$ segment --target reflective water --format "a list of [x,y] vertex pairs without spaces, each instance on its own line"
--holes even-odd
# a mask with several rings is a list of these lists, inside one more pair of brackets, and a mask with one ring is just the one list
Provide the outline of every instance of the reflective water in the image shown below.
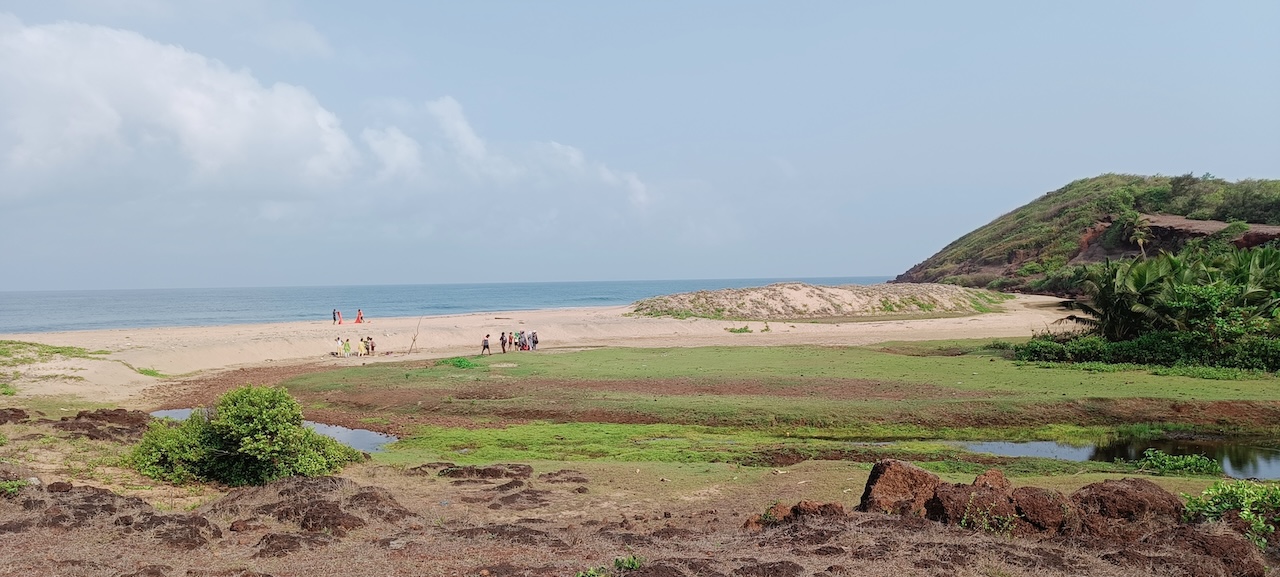
[[[380,452],[384,445],[397,441],[397,437],[373,431],[361,429],[354,429],[309,421],[304,421],[304,425],[325,436],[329,437],[358,450],[366,452]],[[166,417],[184,421],[191,413],[193,409],[172,409],[151,412],[151,416],[159,418]]]
[[1096,461],[1111,462],[1116,459],[1133,460],[1141,458],[1144,451],[1152,447],[1172,455],[1185,455],[1198,454],[1217,460],[1222,466],[1227,475],[1237,478],[1280,479],[1280,449],[1247,440],[1149,440],[1119,439],[1105,443],[1075,446],[1053,442],[972,442],[960,443],[966,450],[1003,456],[1051,458],[1072,461]]

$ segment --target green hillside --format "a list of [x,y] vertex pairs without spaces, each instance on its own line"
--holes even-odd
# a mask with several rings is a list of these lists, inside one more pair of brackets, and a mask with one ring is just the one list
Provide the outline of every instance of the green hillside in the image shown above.
[[[1242,221],[1246,223],[1280,225],[1280,180],[1246,180],[1231,182],[1208,175],[1158,176],[1107,174],[1070,183],[1037,199],[952,242],[936,254],[897,277],[897,282],[941,282],[998,289],[1037,292],[1057,292],[1070,284],[1065,276],[1074,274],[1072,265],[1137,254],[1141,251],[1165,248],[1175,249],[1195,235],[1172,228],[1152,233],[1146,215],[1176,215],[1203,221]],[[1235,225],[1219,234],[1239,236],[1247,227]]]

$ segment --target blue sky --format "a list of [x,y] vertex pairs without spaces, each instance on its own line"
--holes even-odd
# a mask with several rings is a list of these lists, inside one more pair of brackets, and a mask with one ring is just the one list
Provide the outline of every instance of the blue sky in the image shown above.
[[1230,179],[1280,177],[1280,2],[1266,2],[588,2],[367,2],[0,0],[0,240],[7,249],[0,290],[889,275],[900,273],[957,237],[1069,181],[1109,172],[1180,174],[1209,172]]

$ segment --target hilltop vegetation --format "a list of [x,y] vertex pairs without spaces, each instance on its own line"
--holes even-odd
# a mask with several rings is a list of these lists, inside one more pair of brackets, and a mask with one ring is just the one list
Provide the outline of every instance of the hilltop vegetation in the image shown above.
[[[1083,278],[1083,270],[1072,266],[1161,250],[1178,251],[1197,238],[1204,242],[1234,242],[1245,247],[1269,240],[1267,236],[1254,236],[1242,242],[1251,225],[1280,225],[1280,180],[1246,180],[1231,182],[1208,175],[1197,177],[1189,174],[1175,177],[1110,174],[1075,181],[1005,215],[949,244],[938,253],[899,276],[898,282],[938,282],[1005,290],[1058,293],[1071,292]],[[1150,215],[1176,215],[1195,220],[1213,220],[1236,223],[1199,230],[1153,224]]]
[[1172,366],[1203,366],[1245,370],[1280,371],[1280,250],[1265,247],[1252,249],[1231,249],[1221,252],[1199,248],[1123,261],[1110,261],[1088,267],[1080,286],[1085,298],[1069,303],[1084,314],[1066,318],[1084,325],[1087,334],[1043,335],[1018,348],[1018,356],[1025,360],[1148,364]]

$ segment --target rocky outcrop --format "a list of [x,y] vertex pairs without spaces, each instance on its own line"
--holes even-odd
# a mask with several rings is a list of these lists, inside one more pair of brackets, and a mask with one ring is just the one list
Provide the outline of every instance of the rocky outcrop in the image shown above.
[[1081,521],[1080,533],[1093,538],[1128,542],[1136,541],[1143,536],[1174,527],[1180,524],[1184,507],[1179,499],[1148,480],[1133,478],[1118,480],[1109,480],[1085,486],[1070,496],[1076,507]]
[[865,512],[895,513],[905,515],[922,515],[927,501],[933,497],[934,491],[941,482],[937,476],[908,462],[892,459],[885,459],[876,463],[873,467],[861,498],[857,510]]
[[13,499],[0,499],[0,518],[6,519],[0,526],[0,534],[19,532],[34,528],[52,528],[70,530],[87,528],[118,532],[122,534],[146,534],[154,536],[158,542],[175,549],[188,550],[197,548],[222,537],[221,529],[204,517],[197,515],[160,513],[141,499],[122,496],[108,490],[89,486],[77,486],[64,482],[55,482],[44,488],[34,487],[26,489]]
[[805,517],[845,518],[848,514],[843,505],[838,503],[823,503],[805,500],[800,502],[793,506],[786,506],[780,503],[775,503],[764,513],[750,517],[743,525],[744,529],[752,531],[758,531],[768,526],[791,524]]
[[52,424],[52,428],[69,433],[74,437],[83,437],[88,439],[121,442],[136,442],[141,438],[152,418],[147,412],[120,409],[99,409],[91,411],[80,411],[73,417],[65,417]]
[[1119,549],[1103,557],[1118,565],[1140,567],[1168,574],[1262,577],[1267,567],[1261,553],[1243,535],[1224,523],[1208,524],[1186,523],[1183,518],[1184,507],[1178,498],[1148,480],[1133,478],[1103,481],[1083,487],[1068,497],[1054,490],[1032,487],[1014,488],[999,470],[986,471],[969,484],[943,483],[927,471],[901,461],[884,460],[875,464],[858,510],[895,513],[975,530]]

